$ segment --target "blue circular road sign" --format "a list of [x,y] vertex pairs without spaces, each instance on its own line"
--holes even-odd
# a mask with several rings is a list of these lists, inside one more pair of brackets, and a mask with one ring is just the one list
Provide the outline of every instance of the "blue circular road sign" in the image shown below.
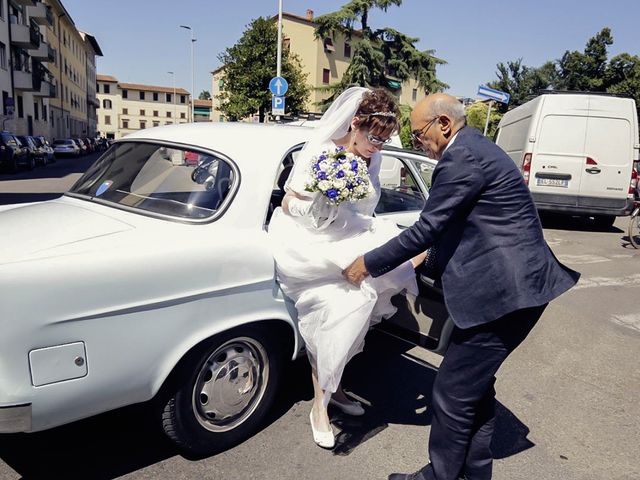
[[281,96],[285,95],[288,89],[288,83],[283,77],[277,76],[272,78],[269,84],[269,88],[272,94],[277,96]]

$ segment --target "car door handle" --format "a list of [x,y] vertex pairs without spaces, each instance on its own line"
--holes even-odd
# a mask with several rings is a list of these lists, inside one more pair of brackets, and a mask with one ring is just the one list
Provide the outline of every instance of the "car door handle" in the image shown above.
[[592,174],[596,174],[601,173],[601,169],[596,167],[591,167],[593,168],[587,168],[585,171],[588,173]]

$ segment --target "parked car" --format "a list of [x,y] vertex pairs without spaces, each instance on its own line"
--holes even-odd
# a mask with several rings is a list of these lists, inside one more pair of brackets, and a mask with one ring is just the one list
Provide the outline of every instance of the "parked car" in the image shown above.
[[9,132],[4,131],[0,133],[0,164],[11,171],[16,172],[21,165],[27,167],[27,169],[32,170],[35,166],[35,159],[30,156],[27,148],[22,145],[22,144],[16,136]]
[[66,139],[62,140],[55,140],[52,144],[55,156],[68,156],[79,157],[81,150],[77,143],[70,139]]
[[501,118],[496,136],[496,143],[505,150],[520,168],[532,194],[538,210],[576,215],[593,216],[597,224],[603,227],[610,227],[618,216],[629,215],[633,207],[632,168],[640,157],[639,125],[635,101],[631,98],[624,98],[603,94],[568,93],[543,94],[507,113]]
[[[186,451],[204,455],[237,443],[257,430],[273,402],[283,367],[304,353],[293,304],[278,288],[267,232],[270,217],[285,193],[281,188],[310,130],[304,127],[234,123],[176,125],[141,130],[115,142],[62,198],[38,203],[0,207],[0,231],[12,233],[0,238],[0,433],[41,431],[123,406],[153,400],[164,432]],[[419,274],[421,294],[414,302],[398,296],[398,313],[380,327],[441,354],[446,348],[452,326],[441,295],[433,280]],[[399,225],[410,226],[418,217],[428,193],[426,185],[436,163],[419,153],[390,147],[384,151],[385,162],[399,162],[411,184],[384,187],[376,212]],[[197,165],[183,163],[186,151],[199,154]],[[57,141],[57,146],[68,145],[68,141]]]
[[54,151],[47,140],[46,140],[44,136],[34,136],[33,139],[37,146],[39,146],[46,154],[48,163],[55,162],[55,156]]
[[84,155],[88,153],[89,153],[88,148],[82,139],[78,138],[72,138],[73,141],[77,144],[80,149],[81,154]]
[[27,148],[29,154],[34,160],[36,164],[40,164],[46,166],[48,157],[44,151],[36,145],[32,138],[33,137],[20,135],[17,137],[23,146]]

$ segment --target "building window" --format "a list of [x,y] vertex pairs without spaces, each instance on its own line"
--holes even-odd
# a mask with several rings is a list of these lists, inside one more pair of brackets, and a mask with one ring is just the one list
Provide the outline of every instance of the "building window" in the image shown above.
[[158,121],[153,121],[153,125],[154,127],[158,127],[160,124],[160,122]]
[[128,98],[128,90],[122,90],[122,98]]
[[283,41],[283,49],[287,51],[290,51],[290,48],[291,42],[290,38],[284,38]]
[[153,116],[156,117],[160,116],[159,115],[159,112],[156,110],[153,111]]
[[105,84],[104,87],[104,93],[106,94],[110,94],[110,86],[109,84]]
[[165,99],[166,97],[166,102],[170,103],[171,101],[172,103],[172,95],[168,93],[167,92]]
[[140,93],[139,91],[139,99],[141,100],[145,100],[145,92],[141,91]]
[[159,96],[157,92],[153,92],[153,99],[154,101],[158,101],[158,96]]
[[351,56],[351,45],[347,42],[345,42],[344,47],[344,56],[348,58],[352,57]]
[[145,116],[146,113],[144,109],[140,109],[140,116]]
[[172,115],[170,111],[167,111],[166,113],[166,117],[169,118],[171,118]]
[[335,47],[331,38],[328,37],[324,39],[324,51],[328,53],[332,53],[335,52]]
[[165,122],[165,125],[171,125],[174,123],[172,122],[169,121]]
[[181,112],[180,117],[181,119],[185,119],[186,118],[186,114],[183,112]]
[[186,103],[186,97],[185,95],[181,95],[181,103],[184,103],[182,104]]
[[106,109],[111,109],[112,107],[112,101],[108,99],[104,99],[103,102],[103,108]]
[[[6,46],[4,43],[0,42],[0,66],[1,68],[6,70],[7,68]],[[0,2],[1,5],[3,3],[1,2]]]
[[415,88],[413,89],[412,90],[412,101],[416,101],[417,99],[417,89]]
[[122,128],[124,129],[128,129],[129,127],[128,128],[129,121],[123,119],[122,124]]
[[34,102],[34,116],[35,120],[39,120],[39,114],[38,103],[36,102]]
[[325,84],[329,84],[330,80],[330,70],[328,69],[323,69],[323,83]]
[[96,83],[96,93],[100,93],[100,84],[98,83]]
[[23,100],[21,96],[17,96],[18,118],[23,118]]
[[46,123],[48,118],[47,113],[47,107],[48,106],[44,105],[42,107],[42,118],[45,123]]
[[110,115],[106,115],[105,118],[105,125],[111,125],[111,117]]
[[146,121],[140,121],[140,129],[145,129],[146,127]]
[[122,114],[126,114],[124,115],[128,114],[128,108],[123,108],[122,110]]

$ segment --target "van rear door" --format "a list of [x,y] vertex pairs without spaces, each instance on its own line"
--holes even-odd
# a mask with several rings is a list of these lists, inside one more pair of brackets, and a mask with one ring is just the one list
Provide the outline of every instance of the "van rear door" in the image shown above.
[[593,206],[603,206],[623,208],[626,202],[633,160],[633,152],[634,138],[632,126],[633,113],[632,108],[632,102],[626,99],[592,96],[590,100],[589,116],[587,122],[587,131],[584,150],[585,154],[581,175],[579,206],[591,206],[594,202],[594,198],[615,200],[611,204],[600,202]]
[[546,99],[542,109],[542,116],[533,147],[529,185],[534,196],[548,204],[577,205],[577,197],[580,191],[580,184],[584,161],[584,150],[588,116],[588,99],[584,96],[554,96]]

